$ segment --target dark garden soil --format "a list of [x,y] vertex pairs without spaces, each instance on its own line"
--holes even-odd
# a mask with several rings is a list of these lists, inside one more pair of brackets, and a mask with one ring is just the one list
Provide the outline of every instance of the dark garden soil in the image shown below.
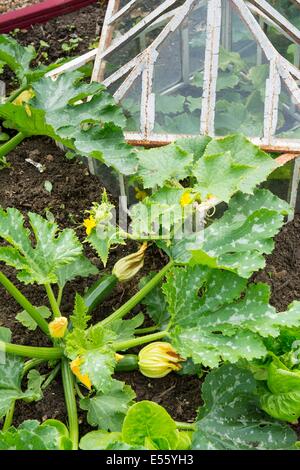
[[[61,228],[70,227],[75,229],[79,237],[83,240],[84,232],[81,225],[84,217],[84,211],[90,208],[92,202],[99,200],[103,185],[98,177],[90,175],[85,165],[75,161],[69,161],[50,139],[36,138],[24,142],[8,156],[11,167],[0,172],[0,207],[17,207],[25,214],[31,210],[47,217],[53,214]],[[106,1],[102,1],[102,9],[97,3],[82,10],[51,21],[47,24],[34,26],[27,31],[19,31],[15,36],[23,44],[34,44],[38,49],[40,40],[47,42],[51,46],[47,50],[49,63],[62,57],[62,44],[77,36],[81,38],[76,49],[67,54],[73,56],[86,52],[88,47],[99,35],[105,9]],[[293,222],[285,226],[276,239],[276,247],[274,253],[267,257],[267,267],[253,277],[255,282],[267,282],[272,288],[272,304],[280,311],[285,309],[290,302],[296,299],[300,300],[300,217],[298,214]],[[200,379],[193,377],[181,377],[172,373],[163,379],[151,380],[137,372],[117,376],[134,387],[138,400],[146,399],[155,401],[165,407],[177,421],[192,421],[195,417],[197,408],[200,403]],[[17,425],[26,419],[37,419],[41,421],[51,417],[66,421],[66,413],[61,383],[58,378],[46,390],[42,401],[30,404],[18,401],[13,424]],[[30,345],[47,346],[47,341],[38,331],[30,332],[14,319],[20,309],[6,292],[0,287],[0,326],[11,327],[14,343]],[[111,297],[95,310],[93,317],[94,323],[116,309],[137,291],[138,278],[126,284],[117,287]],[[72,282],[67,285],[62,305],[62,311],[66,316],[72,311],[74,295],[76,291],[82,294],[94,279],[93,277]],[[110,271],[116,260],[136,249],[136,244],[132,243],[113,250],[105,271],[93,251],[85,244],[85,254],[99,267],[101,273]],[[11,278],[34,305],[47,305],[47,298],[42,288],[30,286],[25,287],[16,280],[13,269],[4,268],[4,272]],[[158,271],[167,261],[162,253],[150,247],[147,253],[144,267],[139,276],[143,276],[151,270]],[[34,166],[26,162],[26,157],[44,165],[44,172],[40,173]],[[88,430],[84,413],[80,413],[81,429],[82,434]],[[51,181],[53,188],[51,192],[46,192],[45,181]],[[6,80],[10,82],[11,76],[6,73]],[[137,313],[141,310],[137,307],[132,313]]]
[[[36,65],[40,63],[45,64],[50,64],[60,59],[72,58],[83,54],[96,47],[99,39],[106,8],[107,0],[101,0],[94,4],[69,14],[55,18],[44,24],[40,24],[34,25],[28,29],[15,30],[10,33],[20,43],[25,46],[29,45],[33,45],[38,52],[38,56],[36,60]],[[13,82],[13,76],[6,68],[0,78],[6,82],[8,93],[17,87]],[[68,46],[72,48],[69,51],[63,49]]]

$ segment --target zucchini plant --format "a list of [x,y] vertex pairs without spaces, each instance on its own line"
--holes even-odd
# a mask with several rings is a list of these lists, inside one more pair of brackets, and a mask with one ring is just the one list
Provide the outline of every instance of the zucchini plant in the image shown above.
[[0,61],[10,68],[15,75],[19,83],[19,87],[6,98],[5,102],[0,104],[0,117],[4,128],[18,131],[0,147],[0,162],[5,162],[4,157],[25,139],[32,136],[48,136],[61,143],[76,154],[95,158],[125,174],[134,173],[136,164],[134,149],[125,142],[122,130],[125,124],[125,118],[121,109],[115,103],[111,95],[106,91],[104,86],[98,83],[86,83],[84,71],[77,70],[60,75],[55,80],[45,76],[48,71],[56,67],[58,63],[48,66],[31,67],[31,63],[36,58],[36,53],[32,46],[24,47],[17,43],[15,39],[5,35],[0,35]]

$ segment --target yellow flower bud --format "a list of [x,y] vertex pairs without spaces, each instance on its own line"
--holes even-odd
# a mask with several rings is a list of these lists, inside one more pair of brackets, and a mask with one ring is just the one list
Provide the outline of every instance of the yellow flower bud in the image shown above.
[[147,377],[154,378],[161,378],[165,376],[172,371],[177,371],[181,369],[181,365],[180,364],[183,360],[173,347],[172,345],[166,342],[155,342],[147,345],[140,351],[138,356],[140,372]]
[[136,189],[135,187],[135,197],[137,200],[142,201],[146,198],[148,194],[145,191],[141,190],[137,187]]
[[147,247],[146,241],[137,252],[127,256],[119,260],[115,265],[112,272],[118,279],[121,283],[129,280],[134,277],[143,266],[144,262],[144,258]]
[[86,229],[86,234],[89,236],[94,228],[96,227],[96,220],[91,216],[90,218],[86,219],[85,219],[83,224]]
[[124,357],[125,356],[118,353],[115,353],[115,359],[117,363],[121,361]]
[[68,324],[68,319],[65,317],[61,316],[61,317],[56,318],[51,322],[49,324],[49,329],[51,337],[56,338],[63,338],[65,334]]
[[19,94],[15,100],[14,99],[13,104],[20,106],[24,103],[28,103],[30,99],[34,96],[34,93],[32,89],[28,89],[30,90],[26,90]]
[[78,379],[81,383],[85,385],[89,390],[91,390],[92,384],[88,374],[82,374],[80,370],[80,367],[84,361],[79,355],[77,358],[70,363],[70,367],[73,373]]
[[191,196],[191,193],[188,191],[187,191],[183,193],[180,199],[180,205],[183,207],[192,203],[193,199]]

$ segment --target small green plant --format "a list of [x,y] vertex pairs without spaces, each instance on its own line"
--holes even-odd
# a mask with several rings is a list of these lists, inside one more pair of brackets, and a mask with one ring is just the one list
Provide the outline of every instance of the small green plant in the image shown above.
[[83,39],[77,36],[76,36],[69,39],[68,42],[63,42],[61,48],[63,52],[69,52],[73,51],[77,49],[79,45],[82,40]]

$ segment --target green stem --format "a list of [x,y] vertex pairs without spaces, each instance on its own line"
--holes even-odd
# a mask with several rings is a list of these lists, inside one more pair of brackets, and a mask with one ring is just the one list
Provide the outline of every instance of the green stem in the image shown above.
[[167,265],[150,280],[145,286],[130,299],[123,305],[113,313],[99,323],[103,326],[105,326],[112,322],[125,316],[129,312],[154,288],[164,277],[167,272],[173,265],[173,261],[170,261]]
[[143,344],[159,340],[167,336],[169,332],[165,331],[161,331],[156,333],[137,338],[125,341],[117,342],[113,343],[113,347],[115,351],[124,351],[135,347]]
[[196,427],[197,426],[193,423],[181,422],[176,422],[177,429],[182,430],[191,431],[195,431]]
[[77,408],[75,396],[74,377],[72,372],[69,366],[69,362],[66,358],[62,358],[62,375],[63,385],[68,416],[69,426],[69,432],[70,438],[73,444],[73,450],[78,450],[79,429],[78,424]]
[[52,310],[54,317],[60,317],[61,315],[61,314],[58,303],[57,302],[50,284],[45,284],[45,287],[49,300]]
[[61,348],[57,348],[26,346],[18,345],[1,341],[0,342],[0,351],[10,354],[14,354],[18,356],[24,357],[35,358],[46,360],[53,360],[61,358],[63,355],[63,351]]
[[6,289],[10,294],[21,306],[31,317],[38,325],[45,334],[49,335],[48,322],[42,317],[40,313],[27,299],[14,285],[0,270],[0,282]]
[[23,368],[22,377],[23,377],[32,369],[38,366],[44,362],[46,361],[43,359],[37,359],[36,358],[26,361]]
[[4,157],[5,156],[9,153],[23,141],[26,137],[26,135],[21,132],[20,132],[17,134],[7,142],[0,146],[0,158]]
[[75,380],[74,383],[75,389],[77,394],[80,399],[84,399],[86,398],[81,391],[79,386],[77,382]]
[[43,384],[41,388],[43,389],[41,390],[45,390],[51,383],[56,377],[59,372],[61,368],[61,364],[59,362],[53,370],[52,370]]
[[6,103],[11,102],[12,102],[24,91],[28,88],[28,86],[27,84],[20,87],[16,90],[6,99]]
[[159,328],[158,326],[150,326],[152,327],[148,327],[136,329],[134,334],[137,335],[141,335],[150,333],[155,332],[160,329]]
[[63,294],[63,287],[59,287],[57,299],[57,301],[56,301],[59,308],[60,308],[61,303]]
[[9,410],[6,415],[2,430],[4,432],[8,430],[12,424],[15,407],[15,402],[14,400],[12,404],[9,409]]

